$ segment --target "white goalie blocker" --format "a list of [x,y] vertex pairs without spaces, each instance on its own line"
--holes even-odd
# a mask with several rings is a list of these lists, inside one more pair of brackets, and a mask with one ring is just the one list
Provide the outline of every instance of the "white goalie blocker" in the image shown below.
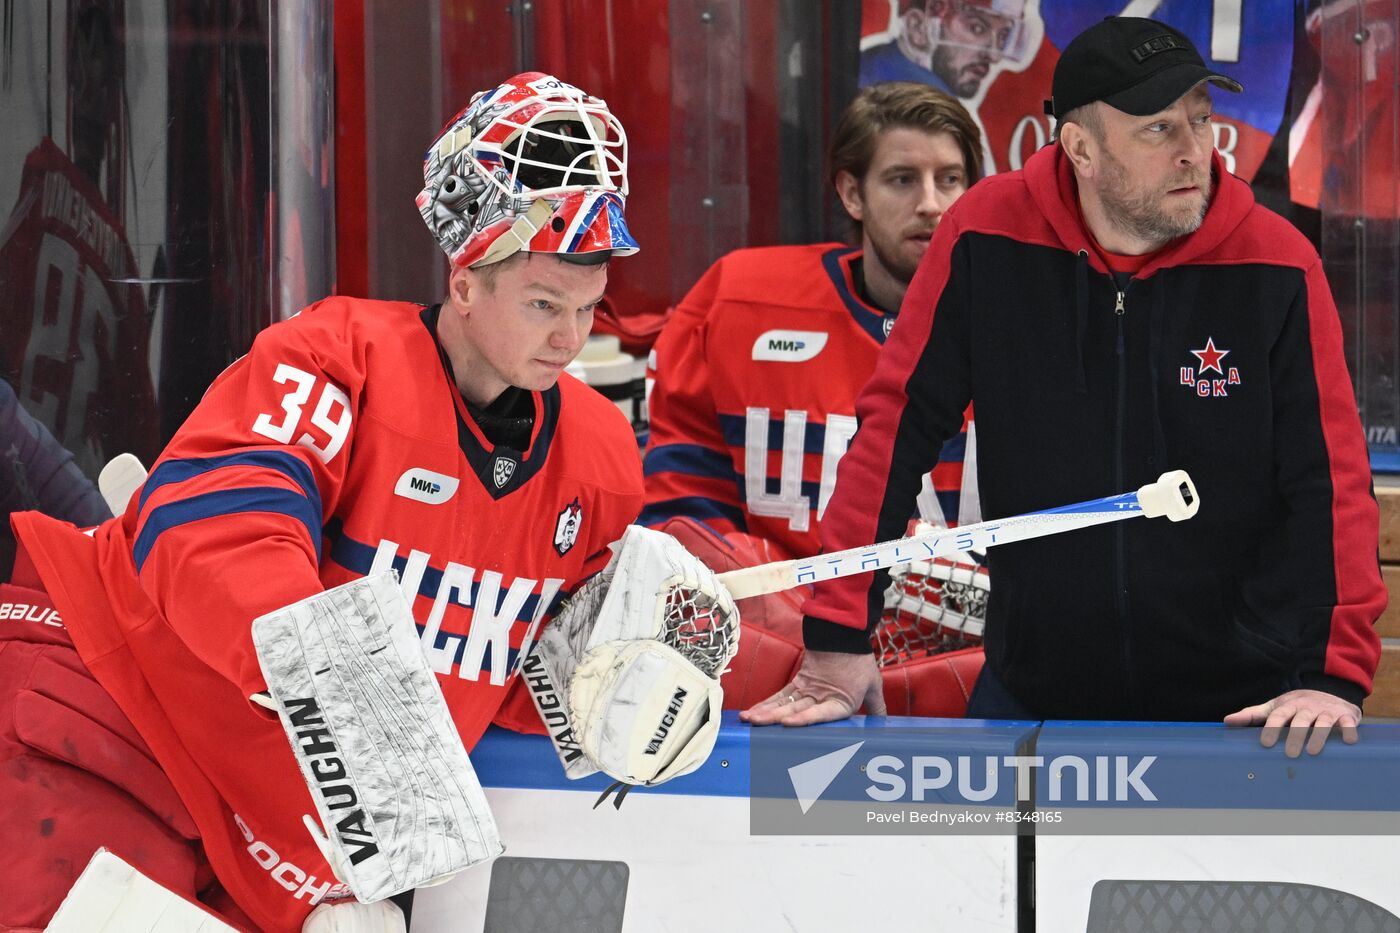
[[257,619],[252,628],[256,651],[275,707],[316,806],[319,824],[308,815],[305,823],[336,874],[364,904],[415,888],[438,883],[503,851],[495,821],[419,641],[408,604],[392,571],[336,587]]
[[[570,777],[585,776],[595,768],[626,784],[655,785],[695,770],[707,759],[718,735],[722,695],[718,680],[738,649],[739,615],[732,599],[710,570],[668,534],[629,525],[608,568],[583,586],[541,636],[536,649],[556,695],[565,697],[570,721],[565,731],[552,727],[561,714],[558,703],[532,684],[532,694]],[[579,768],[575,749],[560,741],[560,734],[570,734],[593,767]]]

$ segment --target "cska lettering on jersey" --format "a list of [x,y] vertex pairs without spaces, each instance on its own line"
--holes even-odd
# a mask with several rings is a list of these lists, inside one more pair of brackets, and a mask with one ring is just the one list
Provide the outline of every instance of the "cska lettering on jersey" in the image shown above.
[[[721,258],[681,302],[658,338],[649,363],[651,432],[644,462],[648,501],[639,523],[656,527],[680,515],[701,521],[721,535],[744,533],[768,541],[789,555],[810,555],[820,550],[818,525],[835,486],[837,467],[856,431],[855,400],[870,377],[895,317],[863,300],[855,283],[860,251],[834,244],[743,249]],[[965,477],[972,491],[974,447],[965,430],[945,445],[919,499],[920,516],[941,523],[976,521],[976,495],[962,496]]]
[[[1198,350],[1194,349],[1188,351],[1199,361],[1199,368],[1188,366],[1180,368],[1180,384],[1193,388],[1197,397],[1228,397],[1230,386],[1237,386],[1242,384],[1239,370],[1236,366],[1224,367],[1221,362],[1233,351],[1216,347],[1213,337],[1208,337],[1204,347]],[[1213,372],[1214,376],[1206,375]]]
[[[434,566],[430,553],[410,548],[404,553],[399,543],[382,538],[375,548],[352,539],[338,529],[327,529],[334,537],[330,558],[355,573],[370,574],[395,569],[406,597],[415,608],[416,626],[430,665],[437,674],[475,682],[483,679],[502,687],[516,670],[542,622],[554,612],[561,599],[562,578],[506,578],[497,571],[474,568],[450,561],[441,566]],[[432,604],[425,621],[414,597],[431,600]]]
[[[854,415],[827,413],[823,424],[803,409],[787,409],[780,418],[772,417],[768,408],[749,407],[743,418],[720,414],[720,426],[727,444],[743,453],[744,467],[741,500],[751,515],[787,520],[789,529],[803,534],[814,528],[823,515],[835,486],[838,466],[858,425]],[[948,517],[958,518],[960,490],[950,480],[949,467],[942,464],[926,479],[918,501],[919,517],[940,524],[949,524]],[[967,434],[950,439],[941,454],[941,460],[959,473]],[[816,481],[804,478],[814,472],[808,458],[816,465]]]
[[1180,371],[1180,384],[1193,388],[1198,397],[1228,397],[1230,386],[1237,386],[1242,384],[1238,368],[1230,366],[1224,378],[1207,378],[1203,374],[1198,378],[1197,374],[1192,367],[1182,367]]

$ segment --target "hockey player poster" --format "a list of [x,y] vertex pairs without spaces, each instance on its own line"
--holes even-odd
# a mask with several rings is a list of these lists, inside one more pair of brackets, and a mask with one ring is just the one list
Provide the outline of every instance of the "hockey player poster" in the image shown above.
[[1215,94],[1215,140],[1229,170],[1252,181],[1284,116],[1292,58],[1294,16],[1291,0],[1020,0],[864,0],[862,11],[860,85],[883,80],[920,80],[954,94],[981,124],[987,141],[988,171],[1018,170],[1029,155],[1050,140],[1051,121],[1042,108],[1060,52],[1076,34],[1108,15],[1150,17],[1171,24],[1188,35],[1205,56],[1207,65],[1237,77],[1246,89],[1245,94]]

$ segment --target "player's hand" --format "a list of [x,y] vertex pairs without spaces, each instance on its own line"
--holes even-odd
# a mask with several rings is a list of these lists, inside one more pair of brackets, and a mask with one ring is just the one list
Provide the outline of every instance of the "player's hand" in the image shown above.
[[1230,726],[1264,725],[1260,736],[1261,746],[1272,748],[1286,726],[1288,731],[1285,747],[1286,757],[1297,758],[1305,748],[1311,756],[1320,753],[1334,728],[1339,731],[1345,744],[1355,744],[1358,740],[1357,727],[1362,717],[1360,708],[1341,698],[1322,691],[1302,689],[1287,692],[1265,703],[1247,707],[1226,716],[1223,723]]
[[854,654],[810,650],[805,653],[801,667],[791,682],[771,697],[740,713],[741,720],[756,725],[778,724],[798,726],[844,719],[857,712],[863,704],[869,715],[885,715],[886,710],[880,673],[873,654]]

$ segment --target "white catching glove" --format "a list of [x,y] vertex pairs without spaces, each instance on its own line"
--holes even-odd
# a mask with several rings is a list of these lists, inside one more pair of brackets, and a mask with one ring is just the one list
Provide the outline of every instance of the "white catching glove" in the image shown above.
[[638,526],[629,526],[621,541],[619,552],[607,569],[585,585],[541,636],[539,647],[544,662],[566,694],[574,735],[583,752],[598,769],[624,783],[654,785],[694,770],[706,761],[718,734],[722,696],[718,680],[737,650],[739,615],[732,598],[707,567],[670,536]]

